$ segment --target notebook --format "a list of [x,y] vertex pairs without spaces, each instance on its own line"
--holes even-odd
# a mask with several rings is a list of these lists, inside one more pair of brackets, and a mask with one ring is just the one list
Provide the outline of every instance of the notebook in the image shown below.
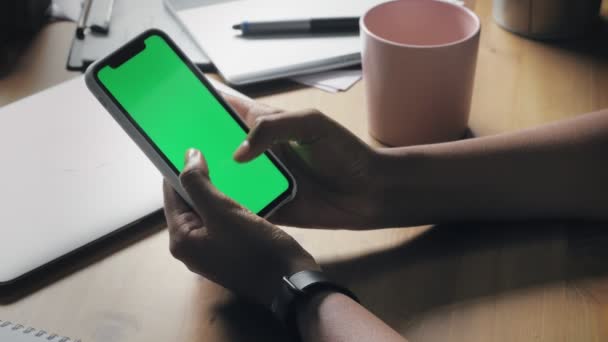
[[228,83],[239,85],[267,80],[328,70],[360,63],[360,41],[357,35],[313,37],[251,38],[242,38],[238,31],[232,30],[232,25],[242,21],[269,20],[319,17],[360,16],[368,9],[385,0],[242,0],[176,11],[176,15]]
[[4,321],[0,319],[0,342],[41,342],[45,341],[58,342],[81,342],[79,340],[74,339],[31,327],[26,326],[8,321]]
[[[24,99],[0,108],[0,154],[2,158],[0,184],[0,261],[0,285],[14,281],[25,274],[133,223],[162,208],[162,176],[144,154],[87,89],[81,76]],[[218,87],[222,91],[230,93],[230,89]]]

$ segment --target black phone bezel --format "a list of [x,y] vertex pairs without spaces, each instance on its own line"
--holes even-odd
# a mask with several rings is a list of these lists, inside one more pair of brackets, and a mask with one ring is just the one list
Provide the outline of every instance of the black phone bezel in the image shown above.
[[[189,69],[199,80],[202,84],[222,106],[247,134],[249,129],[240,116],[225,102],[223,98],[208,81],[204,75],[184,53],[179,48],[167,34],[160,30],[156,29],[146,31],[134,38],[123,46],[100,61],[93,66],[92,74],[96,82],[108,98],[116,105],[131,124],[133,125],[177,176],[179,176],[179,172],[162,151],[156,144],[137,123],[126,110],[108,90],[98,78],[98,72],[108,65],[113,68],[121,65],[125,62],[145,49],[145,45],[144,41],[151,36],[158,36],[163,39]],[[295,180],[280,162],[270,153],[267,150],[264,154],[288,181],[288,188],[256,214],[263,217],[281,203],[290,198],[294,190],[295,184]]]

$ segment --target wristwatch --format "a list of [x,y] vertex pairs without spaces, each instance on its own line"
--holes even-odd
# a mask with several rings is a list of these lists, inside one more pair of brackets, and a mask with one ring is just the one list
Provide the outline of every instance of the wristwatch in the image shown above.
[[333,282],[323,273],[319,271],[301,271],[290,276],[282,277],[281,286],[271,305],[271,310],[276,317],[293,333],[297,334],[296,307],[320,292],[328,290],[341,293],[359,302],[358,298],[348,289]]

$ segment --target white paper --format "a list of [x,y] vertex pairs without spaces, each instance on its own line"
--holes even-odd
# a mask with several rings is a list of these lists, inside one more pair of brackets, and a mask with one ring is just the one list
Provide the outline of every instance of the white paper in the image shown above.
[[[203,50],[210,58],[228,83],[239,85],[309,73],[320,72],[358,64],[360,60],[360,40],[358,36],[294,38],[290,37],[265,38],[261,39],[243,37],[230,26],[245,19],[251,21],[314,17],[353,16],[360,16],[368,9],[387,0],[255,0],[235,1],[214,5],[178,11],[177,15]],[[456,0],[445,0],[451,2]]]
[[339,92],[339,90],[335,88],[320,84],[312,84],[314,85],[309,85],[309,86],[331,93],[335,93]]
[[53,0],[50,9],[50,15],[53,19],[58,20],[78,21],[81,12],[82,6],[82,0]]
[[361,69],[337,70],[307,75],[304,75],[291,78],[293,81],[320,89],[325,91],[332,92],[346,91],[359,81],[362,77],[362,73]]
[[281,18],[286,19],[295,18],[343,16],[360,16],[369,8],[384,0],[268,0],[231,1],[230,2],[182,11],[178,11],[178,16],[204,51],[208,55],[227,82],[231,84],[244,84],[314,72],[324,71],[360,63],[360,40],[357,35],[333,37],[308,37],[304,38],[284,37],[258,39],[254,38],[245,38],[232,29],[232,25],[246,19],[251,21]]

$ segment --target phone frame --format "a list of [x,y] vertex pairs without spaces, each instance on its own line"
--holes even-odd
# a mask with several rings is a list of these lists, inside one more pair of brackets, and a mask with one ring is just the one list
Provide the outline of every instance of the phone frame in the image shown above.
[[[105,66],[116,67],[122,64],[145,49],[145,39],[151,36],[158,36],[163,39],[182,61],[199,80],[202,84],[215,98],[246,133],[249,133],[249,129],[242,119],[218,93],[203,74],[166,33],[157,29],[150,29],[140,34],[112,53],[97,61],[87,68],[85,75],[85,82],[90,91],[141,149],[157,168],[174,189],[192,206],[192,201],[183,188],[179,180],[179,172],[172,164],[161,150],[106,88],[97,77],[98,72]],[[294,198],[297,189],[294,177],[281,162],[271,151],[267,149],[264,153],[274,165],[288,181],[288,189],[268,204],[256,214],[263,217],[267,217],[280,207]]]

